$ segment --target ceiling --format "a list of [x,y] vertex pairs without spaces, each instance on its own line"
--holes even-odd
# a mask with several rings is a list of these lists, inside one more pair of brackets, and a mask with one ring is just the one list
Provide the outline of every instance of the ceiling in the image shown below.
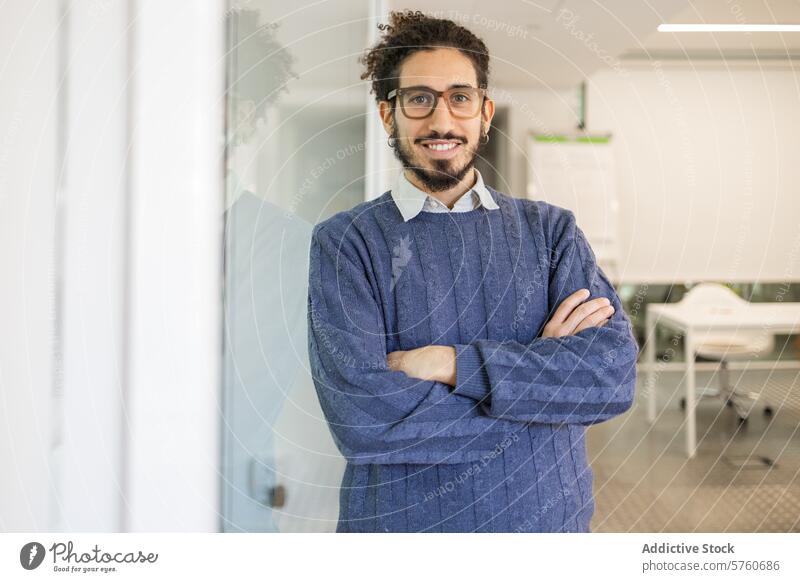
[[574,87],[598,69],[614,65],[619,55],[632,47],[639,47],[644,39],[650,36],[659,24],[668,20],[687,5],[686,0],[660,0],[656,2],[642,2],[626,0],[605,0],[601,3],[589,0],[511,0],[489,3],[482,0],[437,0],[408,0],[397,2],[389,2],[390,6],[417,9],[427,12],[435,12],[465,25],[486,42],[492,57],[491,83],[496,87],[515,88],[561,88]]
[[[656,31],[645,37],[642,48],[653,53],[668,54],[711,55],[730,57],[749,55],[762,57],[796,55],[800,52],[800,33],[660,33]],[[694,0],[666,22],[672,23],[689,24],[715,23],[722,24],[800,24],[800,0],[738,0],[734,2],[718,0]],[[633,54],[638,50],[632,46],[628,53]]]
[[[454,20],[468,27],[485,41],[492,56],[491,86],[508,88],[571,88],[596,71],[619,65],[621,60],[633,58],[754,58],[787,58],[800,55],[800,33],[658,33],[657,26],[662,23],[800,23],[800,0],[601,0],[503,0],[488,3],[484,0],[384,0],[385,10],[414,9]],[[252,0],[242,5],[260,10],[262,20],[280,23],[278,39],[295,57],[300,78],[295,88],[314,92],[321,87],[358,85],[361,68],[356,58],[365,50],[370,29],[369,0],[298,0],[290,5],[272,0]]]

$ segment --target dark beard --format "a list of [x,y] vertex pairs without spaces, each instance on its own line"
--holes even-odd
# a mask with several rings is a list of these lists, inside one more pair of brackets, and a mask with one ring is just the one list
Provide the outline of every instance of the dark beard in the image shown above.
[[[451,160],[430,160],[434,165],[434,170],[428,170],[417,165],[411,158],[411,153],[404,150],[400,140],[397,135],[397,130],[395,126],[391,132],[392,146],[395,156],[402,164],[404,168],[411,171],[430,192],[438,192],[447,190],[457,185],[473,167],[476,159],[485,144],[479,143],[472,156],[463,167],[454,172],[450,170]],[[440,139],[452,139],[455,137],[448,134]],[[462,141],[462,148],[466,145]]]

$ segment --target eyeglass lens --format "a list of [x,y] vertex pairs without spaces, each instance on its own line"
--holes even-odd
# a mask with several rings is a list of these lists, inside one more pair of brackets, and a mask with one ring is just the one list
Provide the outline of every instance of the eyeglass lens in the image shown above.
[[[464,117],[471,117],[477,114],[480,104],[480,96],[478,90],[473,88],[456,88],[444,92],[443,97],[454,115]],[[420,118],[428,116],[433,109],[437,96],[431,91],[423,89],[411,89],[403,91],[401,96],[403,108],[406,115],[413,118]]]

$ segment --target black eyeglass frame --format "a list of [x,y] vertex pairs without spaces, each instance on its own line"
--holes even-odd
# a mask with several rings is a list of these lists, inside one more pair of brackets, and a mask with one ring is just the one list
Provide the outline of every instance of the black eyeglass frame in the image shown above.
[[400,97],[403,93],[413,90],[424,90],[434,95],[434,101],[427,114],[421,117],[416,117],[408,115],[405,109],[402,99],[399,99],[400,107],[404,115],[411,119],[424,119],[430,116],[436,109],[439,99],[443,97],[446,93],[457,92],[460,90],[469,89],[477,91],[481,101],[476,113],[468,116],[459,115],[453,111],[448,100],[444,99],[449,112],[455,117],[463,119],[471,119],[477,117],[483,109],[485,102],[487,92],[485,88],[468,86],[458,87],[452,87],[442,91],[438,91],[423,85],[419,86],[414,86],[398,88],[394,89],[387,94],[387,101],[390,101],[396,97]]

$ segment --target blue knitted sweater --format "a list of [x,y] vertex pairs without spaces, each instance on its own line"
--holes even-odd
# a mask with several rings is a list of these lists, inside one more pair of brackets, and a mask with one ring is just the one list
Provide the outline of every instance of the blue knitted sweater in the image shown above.
[[[336,445],[347,461],[341,487],[338,532],[522,532],[588,531],[594,509],[593,474],[586,458],[585,427],[628,411],[633,403],[638,349],[630,321],[570,211],[539,201],[517,199],[489,188],[500,209],[479,208],[461,213],[420,213],[405,223],[389,192],[315,225],[310,252],[308,316],[309,359],[316,391]],[[608,323],[561,338],[541,338],[541,330],[562,300],[580,288],[589,288],[592,297],[607,296],[616,310]],[[408,350],[427,345],[450,345],[456,348],[456,386],[413,378],[386,366],[387,352]]]

